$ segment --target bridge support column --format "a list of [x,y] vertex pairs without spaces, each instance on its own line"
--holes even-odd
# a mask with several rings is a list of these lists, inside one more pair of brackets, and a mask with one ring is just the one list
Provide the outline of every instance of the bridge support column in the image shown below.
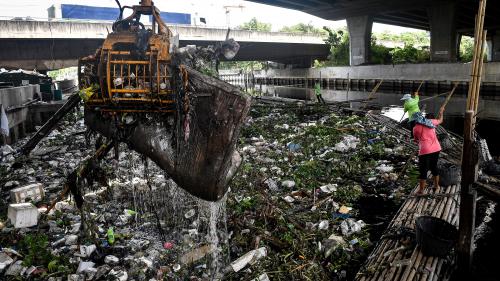
[[488,61],[500,61],[500,31],[494,31],[496,32],[491,32],[491,40],[487,40],[488,46]]
[[371,16],[361,16],[355,17],[347,18],[347,23],[350,39],[350,65],[353,66],[364,64],[370,62],[370,57],[371,35],[372,31],[373,19]]
[[459,42],[456,29],[456,5],[453,3],[439,3],[431,6],[428,10],[428,14],[430,22],[431,37],[430,52],[431,50],[430,59],[434,62],[453,62],[457,61],[458,47]]

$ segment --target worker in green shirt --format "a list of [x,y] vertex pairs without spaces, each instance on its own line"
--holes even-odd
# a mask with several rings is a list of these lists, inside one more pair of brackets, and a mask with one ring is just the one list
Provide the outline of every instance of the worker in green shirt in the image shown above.
[[411,138],[413,138],[413,126],[414,128],[416,122],[415,121],[417,117],[420,113],[419,104],[419,95],[416,91],[413,98],[410,94],[406,94],[400,99],[405,102],[404,103],[404,113],[408,112],[408,120],[410,127]]
[[322,102],[320,103],[325,104],[325,102],[323,98],[322,99],[321,87],[320,83],[316,83],[314,87],[314,91],[316,95],[318,102]]

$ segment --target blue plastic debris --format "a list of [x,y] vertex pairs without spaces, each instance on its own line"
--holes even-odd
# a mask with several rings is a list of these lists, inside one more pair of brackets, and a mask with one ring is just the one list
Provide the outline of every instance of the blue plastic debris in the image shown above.
[[301,145],[299,144],[294,143],[290,142],[289,144],[288,142],[287,148],[292,152],[293,152],[297,151],[301,149]]
[[349,214],[335,213],[333,215],[333,219],[339,218],[342,219],[346,219],[350,217],[350,215]]

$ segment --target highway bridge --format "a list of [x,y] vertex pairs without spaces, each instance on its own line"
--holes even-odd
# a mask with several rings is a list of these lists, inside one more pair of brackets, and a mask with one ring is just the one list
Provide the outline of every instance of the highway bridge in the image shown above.
[[[0,67],[5,67],[44,70],[58,69],[77,65],[78,58],[93,54],[112,29],[112,22],[97,22],[58,20],[32,21],[0,20]],[[321,37],[311,35],[274,32],[267,32],[240,30],[232,30],[230,34],[241,46],[239,53],[234,60],[239,61],[272,61],[299,67],[310,67],[314,59],[326,59],[329,53],[329,48]],[[205,46],[226,40],[227,29],[182,25],[168,26],[175,32],[179,34],[180,46],[191,45]]]

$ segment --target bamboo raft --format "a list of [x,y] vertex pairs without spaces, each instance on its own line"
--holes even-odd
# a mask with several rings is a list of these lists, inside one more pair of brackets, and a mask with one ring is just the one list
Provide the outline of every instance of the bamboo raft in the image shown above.
[[[447,258],[428,257],[423,255],[416,243],[408,243],[403,236],[395,234],[405,230],[415,230],[415,219],[420,216],[427,215],[440,218],[458,227],[459,215],[460,185],[453,185],[436,189],[426,188],[423,195],[416,195],[416,187],[411,193],[398,211],[373,251],[358,273],[355,280],[360,281],[389,281],[394,280],[409,281],[413,280],[428,281],[449,280],[454,270],[456,261],[453,255]],[[367,117],[378,121],[404,135],[410,133],[388,118],[380,115],[368,114]],[[453,140],[457,145],[453,148],[453,152],[443,153],[442,158],[447,161],[457,163],[460,157],[461,139],[454,136]]]

